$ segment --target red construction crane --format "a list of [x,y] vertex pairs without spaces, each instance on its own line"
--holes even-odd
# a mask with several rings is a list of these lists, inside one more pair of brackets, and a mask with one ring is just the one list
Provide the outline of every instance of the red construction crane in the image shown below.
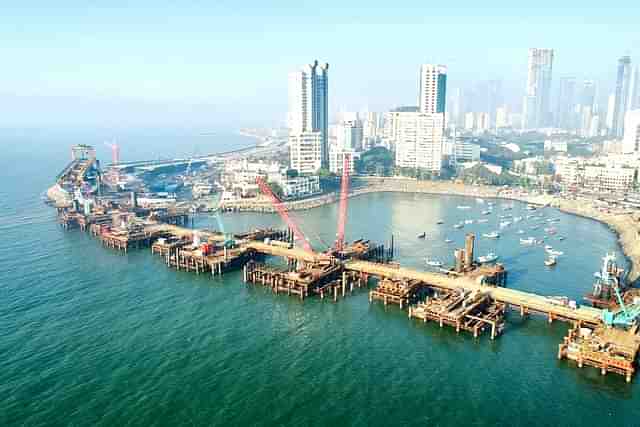
[[349,154],[345,153],[343,155],[343,167],[341,183],[341,191],[339,209],[339,213],[337,234],[337,238],[335,244],[335,249],[338,251],[343,251],[345,242],[344,240],[346,223],[347,217],[348,196],[349,186],[349,171],[350,163]]
[[257,177],[256,182],[263,194],[267,195],[271,200],[273,205],[277,212],[290,229],[293,231],[295,240],[300,243],[305,251],[312,252],[314,251],[297,224],[289,214],[283,203],[273,192],[267,183],[261,177]]
[[116,166],[119,162],[119,148],[118,144],[105,142],[104,144],[109,147],[111,148],[112,154],[112,164]]

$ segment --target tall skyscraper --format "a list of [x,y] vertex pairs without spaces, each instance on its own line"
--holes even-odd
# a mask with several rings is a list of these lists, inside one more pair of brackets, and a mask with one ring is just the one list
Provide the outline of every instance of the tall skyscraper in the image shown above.
[[623,137],[625,113],[627,112],[631,77],[631,58],[628,56],[623,56],[618,61],[616,84],[615,91],[615,99],[613,115],[613,120],[611,132],[612,136]]
[[575,129],[576,123],[575,117],[576,91],[576,81],[575,77],[564,77],[560,79],[557,109],[555,118],[557,127],[568,130]]
[[613,133],[613,120],[615,108],[615,94],[610,94],[608,98],[607,108],[606,121],[605,125],[606,125],[608,135]]
[[531,129],[548,126],[550,121],[550,97],[553,63],[554,53],[553,49],[549,49],[529,48],[528,71],[526,94],[524,102],[524,127]]
[[640,108],[640,69],[637,65],[633,70],[631,77],[628,104],[627,109],[628,111]]
[[[328,64],[319,65],[317,60],[313,64],[309,64],[299,71],[289,74],[289,105],[288,124],[290,136],[290,148],[291,152],[302,152],[297,148],[292,149],[291,144],[316,139],[310,135],[302,136],[308,133],[319,133],[320,137],[320,164],[323,168],[328,166]],[[318,152],[314,148],[313,153]],[[300,154],[304,158],[304,153]]]
[[446,105],[446,91],[447,69],[444,65],[423,64],[420,69],[419,90],[419,112],[428,114],[435,113],[444,113]]
[[503,104],[502,80],[490,80],[487,82],[486,93],[486,105],[482,106],[484,111],[488,111],[489,117],[489,123],[490,127],[495,126],[496,122],[496,115],[498,107]]

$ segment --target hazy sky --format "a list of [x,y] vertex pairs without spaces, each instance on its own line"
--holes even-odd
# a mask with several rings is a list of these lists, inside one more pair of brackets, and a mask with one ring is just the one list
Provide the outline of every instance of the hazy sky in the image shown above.
[[232,128],[245,125],[272,125],[286,116],[287,73],[316,58],[330,63],[330,93],[332,110],[386,109],[391,106],[416,103],[418,64],[425,62],[443,63],[449,66],[449,88],[495,77],[503,79],[506,87],[524,91],[528,47],[553,47],[556,51],[554,78],[568,74],[600,81],[606,93],[615,76],[617,57],[628,53],[640,64],[640,1],[616,2],[615,7],[603,2],[564,0],[538,0],[523,8],[514,1],[469,1],[445,2],[407,1],[385,2],[382,8],[373,1],[182,1],[101,2],[109,6],[87,6],[88,1],[4,1],[0,14],[0,126],[61,124],[68,125],[190,125]]

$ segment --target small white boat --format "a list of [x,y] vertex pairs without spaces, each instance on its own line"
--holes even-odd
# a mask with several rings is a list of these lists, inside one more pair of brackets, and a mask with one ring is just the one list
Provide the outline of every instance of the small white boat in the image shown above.
[[545,266],[549,267],[553,266],[557,264],[557,260],[555,256],[551,256],[544,260],[544,262]]
[[470,219],[469,220],[465,220],[464,223],[467,224],[473,224],[474,222],[474,220]]
[[470,209],[472,207],[465,205],[460,205],[456,207],[459,209],[464,210]]
[[454,224],[453,227],[457,229],[460,229],[464,227],[464,223],[456,223],[458,224]]
[[518,217],[514,217],[513,220],[514,223],[519,222],[523,220],[523,217],[519,216]]
[[442,262],[435,260],[427,258],[426,259],[426,263],[428,266],[435,267],[442,267]]
[[551,250],[554,248],[550,245],[546,245],[545,248],[545,250]]
[[479,262],[484,264],[485,263],[490,263],[496,261],[499,257],[499,256],[492,252],[491,252],[484,256],[479,256],[478,259]]
[[448,238],[444,240],[445,243],[449,243],[448,244],[453,242],[453,241],[452,239],[448,239]]
[[520,234],[521,235],[525,233],[525,231],[521,229],[520,228],[517,232],[517,234]]
[[536,239],[533,237],[529,237],[525,239],[521,238],[519,239],[521,245],[533,245],[536,243]]
[[492,213],[492,211],[490,210],[484,210],[483,212],[482,210],[482,215],[488,215]]
[[551,249],[552,250],[547,250],[547,253],[555,257],[560,256],[564,254],[562,251],[559,251]]
[[477,223],[487,223],[488,221],[488,219],[479,219],[478,218]]
[[561,241],[565,240],[565,237],[561,236],[560,237],[559,235],[558,240]]
[[512,224],[512,222],[510,221],[504,221],[500,223],[500,227],[503,228],[508,226]]
[[479,203],[484,203],[484,199],[480,198],[476,198],[476,202]]
[[496,239],[500,237],[500,235],[497,231],[493,231],[493,232],[483,234],[484,237],[492,239]]

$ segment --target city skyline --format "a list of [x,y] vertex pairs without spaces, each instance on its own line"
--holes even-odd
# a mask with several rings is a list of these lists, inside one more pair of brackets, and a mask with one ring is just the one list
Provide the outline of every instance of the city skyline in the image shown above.
[[[505,98],[512,108],[521,100],[528,65],[522,51],[534,46],[549,46],[555,49],[554,75],[596,80],[605,99],[615,83],[615,60],[625,54],[640,58],[640,40],[633,23],[634,7],[624,13],[603,8],[576,8],[577,3],[554,8],[554,16],[541,15],[539,8],[517,9],[495,4],[469,6],[467,14],[446,5],[433,9],[413,2],[404,8],[371,9],[368,5],[355,3],[335,14],[339,4],[328,2],[311,27],[303,25],[310,12],[293,3],[282,9],[250,4],[242,6],[251,14],[224,5],[180,7],[160,3],[152,9],[140,3],[134,7],[86,7],[74,2],[54,8],[43,2],[38,9],[9,5],[2,10],[7,23],[0,32],[8,47],[3,50],[4,75],[0,85],[0,124],[51,123],[97,123],[109,125],[172,123],[215,125],[232,121],[240,124],[283,123],[287,104],[286,85],[279,76],[311,57],[325,57],[334,65],[333,96],[328,107],[332,114],[341,109],[382,111],[397,105],[413,104],[415,97],[415,69],[422,63],[443,63],[449,67],[449,88],[469,87],[482,80],[502,80]],[[423,43],[424,37],[436,31],[445,35],[442,43]],[[376,31],[379,27],[389,29],[382,38]],[[510,42],[495,43],[508,33]],[[616,32],[606,23],[615,18]],[[474,38],[460,37],[460,28]],[[382,54],[393,60],[379,61]],[[559,37],[570,32],[576,37]],[[343,40],[356,40],[352,46]],[[366,65],[366,79],[361,73]]]

